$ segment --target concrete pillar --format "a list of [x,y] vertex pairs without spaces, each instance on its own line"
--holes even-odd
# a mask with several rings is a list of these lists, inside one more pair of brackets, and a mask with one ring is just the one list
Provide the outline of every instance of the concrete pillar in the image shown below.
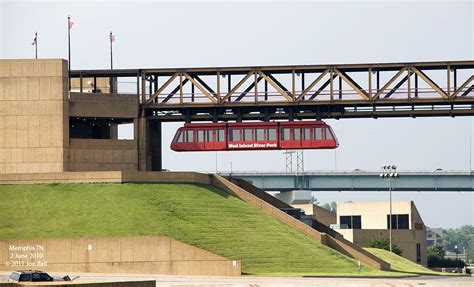
[[147,164],[147,122],[146,118],[142,117],[141,117],[134,120],[134,128],[135,126],[134,133],[134,138],[137,139],[138,143],[138,170],[141,171],[145,171],[149,170]]
[[153,120],[155,121],[149,121],[149,147],[148,149],[151,161],[151,171],[162,171],[162,123],[159,121]]
[[110,139],[114,139],[114,140],[118,139],[118,125],[114,123],[111,123],[110,126]]
[[148,120],[144,117],[141,117],[135,120],[135,122],[137,129],[135,129],[135,136],[138,140],[138,153],[139,171],[160,171],[162,168],[162,125],[160,121]]

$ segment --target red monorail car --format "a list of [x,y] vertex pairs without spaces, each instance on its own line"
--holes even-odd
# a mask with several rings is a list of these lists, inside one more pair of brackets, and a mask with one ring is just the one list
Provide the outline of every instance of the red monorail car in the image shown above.
[[213,151],[236,150],[267,150],[290,149],[333,149],[338,147],[338,142],[336,137],[330,126],[322,121],[295,121],[291,122],[258,122],[236,123],[206,123],[208,124],[194,123],[186,124],[178,130],[171,144],[171,149],[178,152],[185,151]]

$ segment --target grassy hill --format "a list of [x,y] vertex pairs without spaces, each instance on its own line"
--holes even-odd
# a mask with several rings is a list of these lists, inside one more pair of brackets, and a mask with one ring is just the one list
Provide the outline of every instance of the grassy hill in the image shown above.
[[18,185],[0,186],[0,239],[23,239],[53,237],[164,235],[232,259],[241,259],[243,263],[243,272],[251,274],[337,275],[350,275],[379,276],[387,273],[364,267],[359,275],[355,261],[322,245],[295,231],[257,209],[222,191],[211,187],[186,184],[52,184],[48,185]]
[[417,264],[403,257],[382,249],[372,248],[363,248],[376,256],[391,264],[391,268],[393,271],[409,273],[424,275],[450,275],[450,273],[444,273],[433,271],[427,268]]

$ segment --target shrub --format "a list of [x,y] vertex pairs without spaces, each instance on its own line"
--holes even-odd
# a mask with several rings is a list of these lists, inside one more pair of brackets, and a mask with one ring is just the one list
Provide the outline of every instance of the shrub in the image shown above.
[[436,255],[430,254],[429,254],[427,258],[428,263],[428,267],[433,268],[437,267],[442,268],[442,267],[451,268],[457,267],[461,268],[465,266],[465,262],[459,259],[444,258]]
[[[390,251],[390,243],[388,238],[384,238],[380,237],[382,238],[373,238],[369,240],[366,246],[366,247],[373,248],[383,249],[389,251]],[[402,250],[395,244],[392,241],[392,252],[398,255],[400,255],[402,254]]]

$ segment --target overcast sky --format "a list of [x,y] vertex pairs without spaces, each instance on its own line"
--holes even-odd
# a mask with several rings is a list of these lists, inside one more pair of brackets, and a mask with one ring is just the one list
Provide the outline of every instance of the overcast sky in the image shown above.
[[[474,6],[472,1],[422,2],[358,2],[354,1],[320,2],[261,2],[257,3],[207,2],[110,2],[64,2],[0,1],[0,58],[34,58],[33,36],[38,31],[38,48],[40,58],[67,58],[67,15],[70,14],[74,24],[72,31],[72,69],[109,68],[108,32],[113,31],[116,36],[114,51],[114,68],[281,65],[423,61],[474,60]],[[378,170],[383,163],[396,163],[401,170],[467,170],[471,168],[472,117],[459,118],[365,119],[327,120],[337,134],[341,146],[335,151],[305,151],[305,170],[351,170],[355,169]],[[176,153],[169,150],[169,143],[179,124],[165,124],[163,134],[165,148],[163,152],[164,168],[178,170],[215,171],[217,165],[219,171],[230,170],[231,161],[234,171],[284,171],[285,159],[280,151],[256,152]],[[450,227],[474,223],[474,195],[465,193],[445,194],[416,194],[404,193],[399,199],[414,199],[427,225]],[[319,195],[321,202],[335,200],[381,200],[381,194],[324,194]]]

